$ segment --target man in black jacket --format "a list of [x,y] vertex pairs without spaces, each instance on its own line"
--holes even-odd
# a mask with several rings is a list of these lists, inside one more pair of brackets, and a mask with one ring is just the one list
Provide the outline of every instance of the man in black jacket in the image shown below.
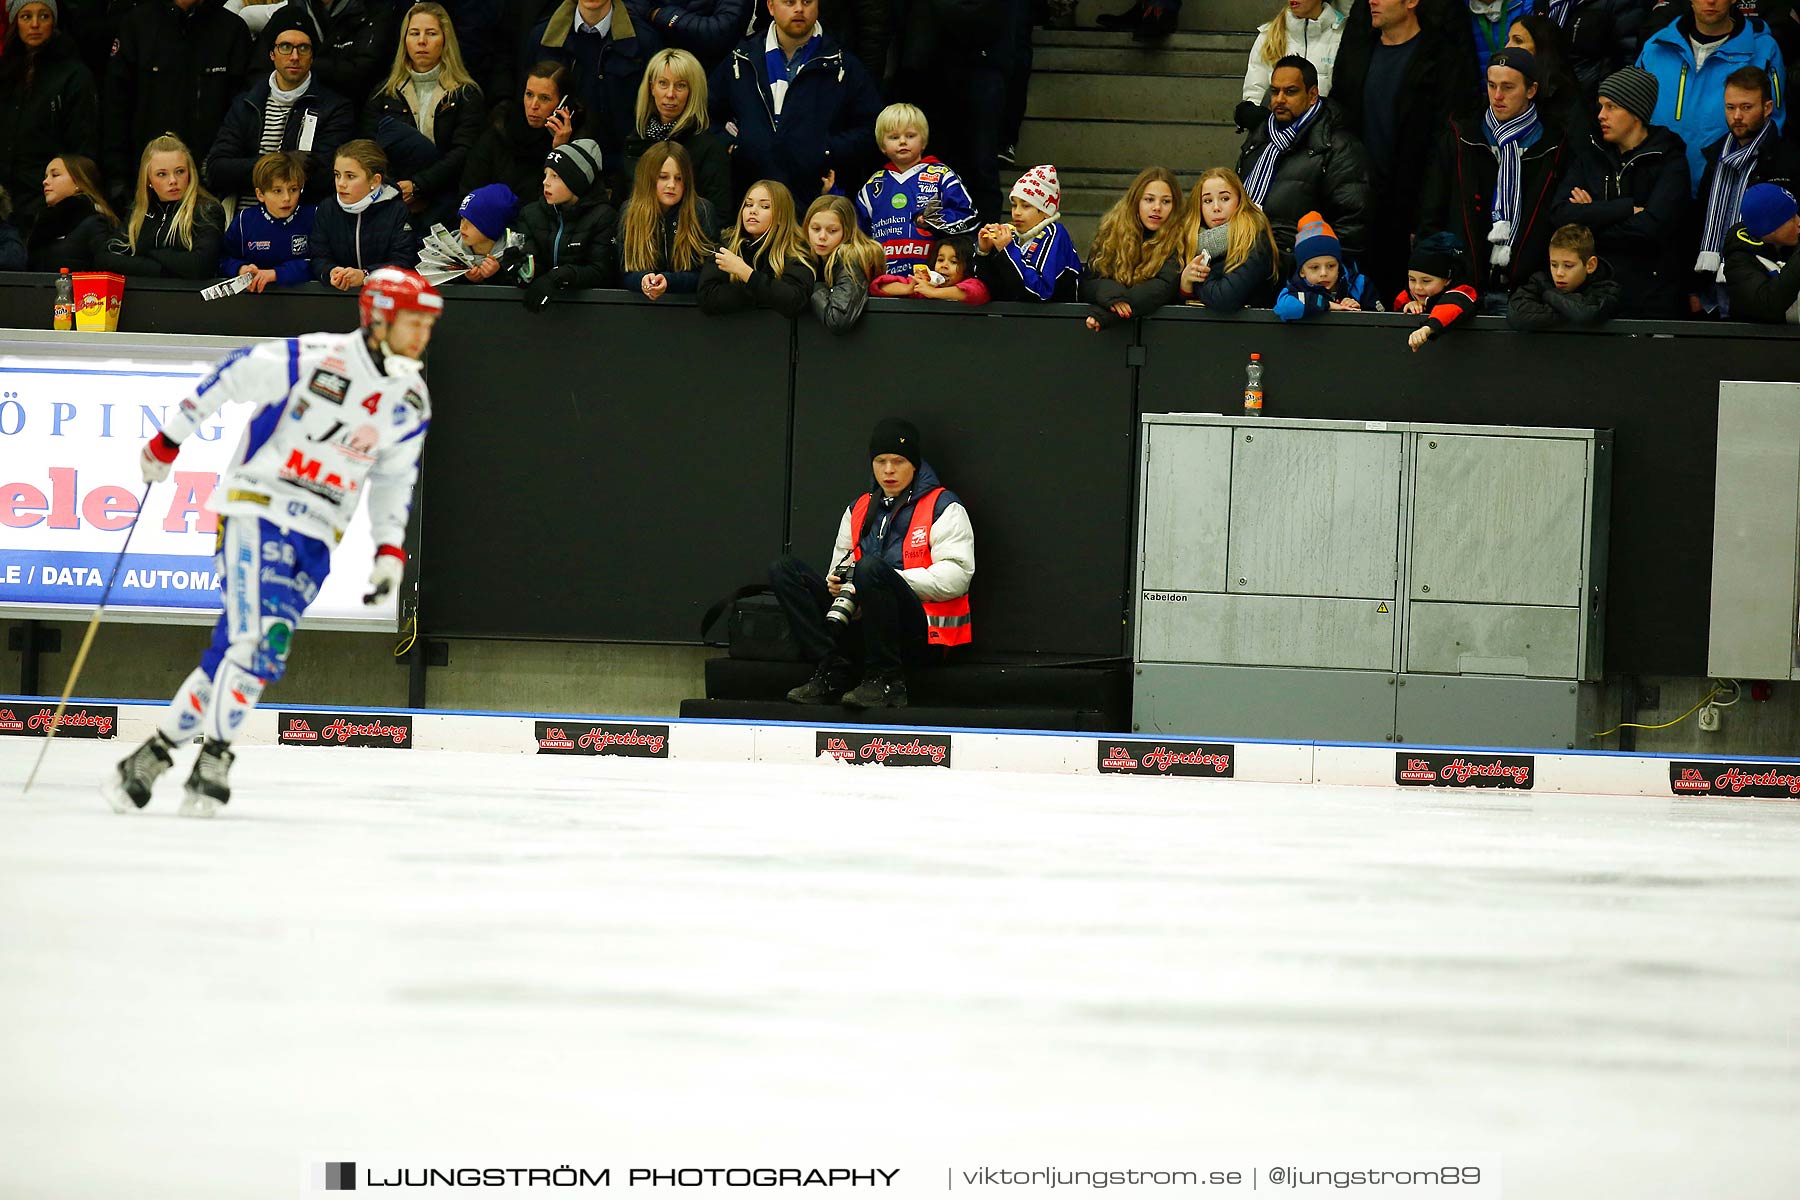
[[1484,311],[1504,313],[1507,294],[1544,266],[1553,225],[1549,208],[1565,194],[1556,189],[1567,159],[1561,132],[1540,120],[1534,103],[1538,91],[1535,58],[1523,49],[1508,47],[1494,53],[1487,71],[1489,104],[1479,117],[1452,117],[1427,181],[1419,233],[1450,230],[1470,248],[1475,285],[1483,292]]
[[1370,163],[1373,201],[1365,268],[1381,296],[1393,296],[1405,287],[1412,235],[1419,224],[1427,172],[1449,117],[1478,110],[1477,67],[1468,8],[1456,0],[1354,0],[1333,72],[1331,100],[1343,110],[1348,127],[1360,138]]
[[1369,181],[1369,166],[1361,143],[1345,125],[1339,107],[1319,95],[1317,68],[1298,54],[1281,58],[1272,69],[1267,119],[1254,125],[1243,143],[1237,168],[1248,195],[1267,215],[1282,254],[1281,275],[1293,274],[1292,248],[1299,219],[1309,212],[1319,212],[1333,228],[1346,257],[1360,263],[1364,260],[1372,196]]
[[298,152],[307,162],[303,200],[313,204],[333,192],[333,157],[338,146],[354,136],[351,102],[324,86],[311,67],[316,46],[309,21],[295,5],[283,5],[266,26],[273,72],[234,100],[205,159],[204,172],[207,184],[218,197],[237,196],[241,205],[255,201],[250,179],[259,156],[277,150]]
[[1647,71],[1631,65],[1611,74],[1600,84],[1598,102],[1600,134],[1579,150],[1557,191],[1562,198],[1549,210],[1552,225],[1581,224],[1594,232],[1598,254],[1608,262],[1622,291],[1622,317],[1669,320],[1677,316],[1686,279],[1689,250],[1682,236],[1687,226],[1690,186],[1685,144],[1667,128],[1648,124],[1660,90],[1657,79]]
[[1732,315],[1741,320],[1768,323],[1800,324],[1800,252],[1800,217],[1794,196],[1773,184],[1761,184],[1747,190],[1742,201],[1742,220],[1727,237],[1724,268]]
[[1800,147],[1784,137],[1773,121],[1774,102],[1769,77],[1759,66],[1743,66],[1726,78],[1724,97],[1728,133],[1703,151],[1704,170],[1696,196],[1686,248],[1697,249],[1688,299],[1688,310],[1695,315],[1729,316],[1729,304],[1723,284],[1723,252],[1727,233],[1739,218],[1739,205],[1746,189],[1762,183],[1775,184],[1791,194],[1800,193]]
[[198,158],[212,146],[228,104],[245,89],[252,63],[252,37],[243,21],[223,7],[223,0],[146,0],[123,18],[108,67],[103,128],[103,167],[113,194],[127,199],[135,185],[139,154],[150,139],[173,131]]
[[[568,95],[575,97],[584,108],[578,135],[597,141],[606,159],[606,170],[611,173],[622,160],[625,141],[635,131],[635,101],[647,54],[625,4],[611,0],[564,0],[551,15],[533,29],[521,68],[543,60],[561,62],[570,68]],[[617,180],[613,183],[629,190],[630,180]]]

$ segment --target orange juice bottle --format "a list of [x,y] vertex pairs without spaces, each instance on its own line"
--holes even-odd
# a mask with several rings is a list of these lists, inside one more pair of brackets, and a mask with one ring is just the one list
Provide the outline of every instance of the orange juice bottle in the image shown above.
[[68,331],[74,328],[74,296],[72,279],[69,268],[63,267],[55,282],[54,317],[53,329],[60,331]]

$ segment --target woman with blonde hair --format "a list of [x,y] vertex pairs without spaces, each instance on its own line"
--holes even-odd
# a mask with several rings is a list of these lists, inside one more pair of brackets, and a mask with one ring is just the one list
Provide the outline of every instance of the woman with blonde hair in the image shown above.
[[697,290],[701,267],[714,252],[717,227],[713,208],[705,198],[697,196],[691,183],[693,168],[691,157],[677,141],[654,143],[638,162],[632,195],[621,215],[619,245],[624,288],[654,301],[669,293],[690,294]]
[[72,153],[51,159],[44,172],[42,188],[43,203],[28,239],[29,269],[34,271],[85,270],[93,268],[96,257],[120,222],[100,189],[96,164],[90,159]]
[[131,276],[162,276],[190,279],[217,278],[225,224],[222,206],[201,185],[195,161],[187,146],[172,133],[151,139],[141,155],[132,209],[123,228],[117,231],[96,260],[97,268]]
[[1163,267],[1163,276],[1174,283],[1183,301],[1223,312],[1270,305],[1277,284],[1280,257],[1270,223],[1257,205],[1247,197],[1241,178],[1229,167],[1207,169],[1191,193],[1176,225],[1175,236],[1178,252]]
[[812,310],[827,330],[837,335],[848,331],[861,316],[870,292],[870,282],[882,274],[886,263],[884,248],[861,229],[852,202],[840,195],[827,195],[816,198],[810,205],[801,224],[816,277],[810,296]]
[[1085,323],[1092,330],[1104,329],[1122,320],[1145,315],[1174,300],[1174,286],[1160,273],[1178,245],[1174,236],[1181,199],[1180,185],[1170,170],[1154,165],[1141,171],[1123,196],[1103,216],[1083,271],[1078,296],[1091,306]]
[[697,289],[700,308],[713,316],[756,308],[772,309],[791,319],[807,309],[815,277],[808,250],[797,224],[793,196],[782,183],[765,179],[754,182],[745,194],[735,226],[711,260],[703,264]]
[[429,223],[448,220],[460,199],[464,164],[485,120],[486,112],[482,91],[467,70],[449,12],[435,2],[414,3],[406,12],[394,60],[386,81],[372,94],[363,114],[364,136],[378,143],[388,156],[394,186],[410,211]]
[[1243,129],[1253,128],[1265,118],[1263,111],[1275,64],[1286,55],[1298,55],[1312,62],[1318,73],[1320,96],[1329,95],[1335,63],[1346,28],[1348,5],[1341,11],[1327,0],[1285,0],[1270,21],[1260,27],[1250,53],[1240,102],[1235,113],[1236,124]]
[[693,162],[694,174],[690,184],[721,215],[730,210],[730,165],[726,147],[709,129],[707,80],[703,67],[693,55],[682,49],[663,49],[652,55],[646,64],[637,93],[633,134],[626,139],[624,170],[628,176],[635,176],[636,162],[654,144],[671,141],[682,145]]

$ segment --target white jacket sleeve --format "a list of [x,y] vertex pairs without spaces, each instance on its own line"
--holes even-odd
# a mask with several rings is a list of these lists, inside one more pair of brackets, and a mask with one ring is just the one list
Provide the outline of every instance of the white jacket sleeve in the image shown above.
[[228,400],[256,403],[258,411],[286,400],[298,376],[298,344],[289,338],[237,349],[224,359],[201,381],[192,395],[182,400],[174,414],[165,421],[162,432],[169,441],[179,445],[184,442]]
[[407,439],[380,451],[368,479],[367,505],[373,539],[377,546],[403,547],[418,472],[420,456],[430,421],[424,421]]
[[913,591],[921,600],[939,602],[954,599],[967,593],[975,568],[973,531],[966,511],[960,503],[952,503],[939,513],[930,530],[932,564],[928,567],[903,570],[901,574]]
[[836,567],[850,555],[852,549],[851,534],[851,507],[847,506],[842,516],[830,560],[821,573],[824,577],[832,575]]
[[1251,48],[1244,81],[1242,99],[1260,106],[1264,104],[1267,92],[1271,84],[1272,66],[1264,60],[1263,54],[1271,25],[1265,24],[1259,30]]

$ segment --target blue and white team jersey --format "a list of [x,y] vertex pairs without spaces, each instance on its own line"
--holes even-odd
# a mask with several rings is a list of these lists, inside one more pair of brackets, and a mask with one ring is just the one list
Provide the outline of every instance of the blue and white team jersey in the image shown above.
[[424,380],[390,356],[379,368],[361,333],[316,335],[266,342],[234,352],[216,367],[164,425],[163,434],[181,444],[228,399],[249,402],[256,407],[236,454],[207,507],[222,515],[255,517],[328,544],[340,541],[366,490],[372,535],[376,545],[402,546],[431,410]]
[[859,221],[866,233],[883,246],[888,273],[909,276],[915,263],[931,266],[932,242],[939,237],[969,233],[977,227],[980,218],[959,175],[936,158],[928,156],[903,173],[889,164],[876,172],[854,198]]

